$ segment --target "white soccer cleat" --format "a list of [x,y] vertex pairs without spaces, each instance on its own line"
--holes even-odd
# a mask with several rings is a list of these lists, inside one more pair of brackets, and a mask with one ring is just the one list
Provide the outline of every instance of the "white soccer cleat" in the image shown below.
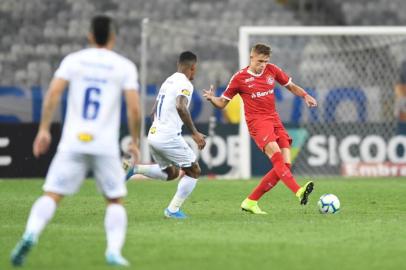
[[106,255],[106,260],[109,265],[122,266],[130,266],[130,264],[122,255],[118,254],[109,253],[107,254]]

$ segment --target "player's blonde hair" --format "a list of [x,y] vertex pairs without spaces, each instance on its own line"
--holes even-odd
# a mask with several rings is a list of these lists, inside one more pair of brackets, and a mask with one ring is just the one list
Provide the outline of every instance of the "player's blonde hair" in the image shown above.
[[254,45],[251,50],[251,53],[262,54],[267,56],[271,56],[272,52],[272,50],[270,46],[261,43],[257,43],[259,44]]

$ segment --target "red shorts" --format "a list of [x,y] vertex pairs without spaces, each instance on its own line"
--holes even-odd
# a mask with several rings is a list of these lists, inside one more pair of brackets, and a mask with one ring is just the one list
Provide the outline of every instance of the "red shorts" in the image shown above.
[[266,146],[269,142],[276,141],[280,148],[290,148],[292,141],[291,137],[288,134],[282,123],[281,123],[279,119],[273,119],[269,118],[267,119],[263,119],[254,121],[250,121],[248,126],[249,132],[251,136],[262,152]]

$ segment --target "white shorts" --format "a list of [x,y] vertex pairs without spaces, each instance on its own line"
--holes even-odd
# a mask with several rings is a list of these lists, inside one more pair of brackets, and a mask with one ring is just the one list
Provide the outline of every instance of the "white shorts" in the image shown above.
[[159,165],[161,169],[165,169],[170,166],[174,165],[178,167],[183,168],[191,167],[192,163],[196,161],[196,155],[190,147],[186,142],[182,136],[178,135],[168,139],[162,140],[152,140],[148,137],[150,152],[153,158]]
[[46,181],[42,189],[46,192],[51,192],[63,195],[70,195],[75,193],[79,190],[81,185],[86,177],[88,172],[92,171],[95,178],[98,189],[105,197],[112,199],[124,197],[127,193],[125,181],[125,173],[122,167],[120,159],[118,157],[67,152],[57,152],[52,161],[46,177]]

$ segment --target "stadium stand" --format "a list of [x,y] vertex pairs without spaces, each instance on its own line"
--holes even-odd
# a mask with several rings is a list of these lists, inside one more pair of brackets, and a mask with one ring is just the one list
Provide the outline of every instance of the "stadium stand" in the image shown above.
[[[294,13],[285,7],[275,2],[271,4],[264,0],[246,1],[231,0],[211,1],[190,1],[176,0],[172,1],[156,0],[151,1],[115,0],[90,1],[80,0],[34,0],[30,1],[14,0],[5,0],[0,2],[0,25],[2,33],[0,52],[1,72],[0,84],[25,86],[40,85],[45,86],[57,65],[63,56],[82,47],[85,42],[86,35],[88,28],[88,18],[93,14],[102,12],[112,15],[120,24],[120,32],[124,34],[118,43],[118,49],[139,65],[140,45],[140,24],[142,19],[146,17],[163,28],[159,35],[168,35],[167,28],[179,29],[191,36],[195,37],[195,42],[201,42],[206,39],[215,38],[223,40],[233,50],[225,55],[214,47],[222,45],[212,43],[213,47],[208,48],[207,43],[197,46],[201,57],[206,62],[203,66],[210,66],[210,59],[215,59],[212,64],[217,67],[220,60],[224,60],[225,69],[236,69],[238,65],[236,43],[238,36],[238,25],[247,24],[267,25],[271,24],[300,25]],[[162,36],[151,36],[149,50],[159,55],[159,63],[160,69],[153,69],[149,77],[152,82],[163,77],[173,65],[168,60],[174,57],[173,49],[183,42],[180,38],[176,43],[162,46]]]
[[[191,45],[196,48],[203,63],[204,69],[208,70],[213,66],[216,70],[225,68],[226,74],[233,73],[238,67],[237,49],[238,29],[239,25],[312,25],[319,24],[374,25],[378,23],[386,25],[406,24],[406,14],[402,11],[406,6],[404,0],[393,0],[389,2],[383,0],[369,1],[365,0],[359,1],[344,0],[322,1],[318,0],[292,1],[275,0],[270,2],[265,0],[244,1],[236,0],[215,0],[193,1],[175,0],[171,1],[159,0],[143,1],[137,0],[4,0],[0,2],[0,29],[2,33],[0,48],[0,85],[9,85],[30,86],[35,85],[46,86],[54,70],[63,56],[82,47],[85,43],[86,33],[88,29],[88,18],[95,13],[106,13],[115,17],[121,26],[120,32],[125,33],[118,42],[118,50],[138,64],[140,60],[140,38],[141,20],[146,17],[150,18],[152,27],[159,27],[149,39],[149,51],[154,52],[150,59],[154,66],[149,71],[148,82],[153,83],[160,82],[161,78],[165,77],[172,68],[172,60],[177,53],[174,48],[186,47],[184,43]],[[166,35],[173,33],[173,28],[191,38],[187,40],[181,38],[170,44],[161,44]],[[287,59],[281,65],[295,73],[294,61]],[[275,48],[288,50],[290,46],[295,46],[295,40],[287,44],[272,44]],[[209,72],[211,77],[202,79],[219,80],[218,75]],[[313,12],[300,12],[304,10]]]

